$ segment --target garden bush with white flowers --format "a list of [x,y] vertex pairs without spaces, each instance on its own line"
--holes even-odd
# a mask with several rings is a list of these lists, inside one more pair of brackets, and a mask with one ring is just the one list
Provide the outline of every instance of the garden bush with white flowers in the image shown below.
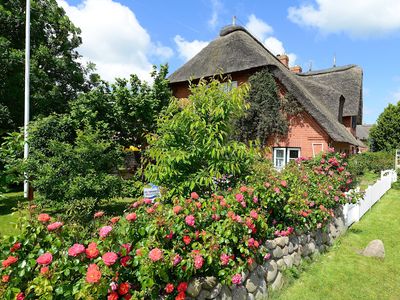
[[242,284],[241,272],[255,262],[259,263],[271,257],[264,245],[266,240],[275,236],[288,236],[294,231],[323,227],[334,215],[334,210],[338,205],[356,201],[359,195],[344,194],[351,187],[352,181],[344,155],[327,153],[315,160],[299,159],[280,173],[260,174],[253,180],[251,186],[243,185],[239,188],[202,198],[196,193],[169,201],[138,199],[130,205],[123,216],[110,218],[103,212],[94,213],[92,224],[87,224],[86,228],[60,220],[36,210],[34,206],[29,208],[31,216],[22,221],[23,231],[21,235],[4,239],[0,246],[1,273],[0,298],[6,299],[155,299],[161,295],[168,299],[185,299],[188,281],[193,277],[216,276],[224,285]]

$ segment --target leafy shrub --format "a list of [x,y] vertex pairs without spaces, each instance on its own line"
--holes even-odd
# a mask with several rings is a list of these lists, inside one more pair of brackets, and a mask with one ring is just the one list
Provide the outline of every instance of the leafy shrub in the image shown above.
[[389,169],[393,169],[394,165],[394,157],[393,153],[387,152],[365,152],[355,155],[351,156],[349,160],[349,171],[356,176],[362,175],[368,172],[380,173],[380,171]]
[[334,210],[338,205],[357,200],[357,195],[350,199],[345,193],[351,183],[351,175],[347,173],[345,158],[335,154],[327,154],[318,160],[300,161],[286,168],[283,172],[269,175],[268,181],[260,182],[253,187],[247,186],[203,199],[193,192],[189,198],[174,199],[173,203],[154,203],[148,199],[136,200],[124,216],[110,219],[101,212],[95,214],[94,224],[96,229],[91,234],[74,225],[58,223],[46,216],[34,214],[34,219],[25,223],[25,228],[21,236],[7,239],[0,246],[0,255],[4,269],[0,270],[3,280],[0,287],[0,296],[11,300],[20,292],[31,298],[50,298],[53,294],[57,297],[81,299],[103,299],[108,295],[119,297],[129,294],[134,299],[156,299],[160,294],[167,299],[184,299],[187,282],[191,277],[215,275],[224,284],[240,284],[240,273],[255,262],[259,263],[270,258],[263,244],[267,238],[290,235],[293,231],[324,226],[334,215]]
[[[75,132],[76,137],[74,144],[56,139],[51,139],[47,141],[48,145],[44,148],[33,147],[28,162],[28,173],[34,175],[32,182],[35,189],[43,196],[47,199],[55,201],[64,202],[87,198],[101,199],[114,197],[120,194],[122,179],[114,174],[121,159],[121,152],[113,142],[105,139],[101,132],[90,127],[87,127],[83,130],[79,130]],[[32,139],[36,142],[35,146],[39,144],[39,138],[36,138],[36,131],[32,131]]]
[[224,181],[231,186],[244,179],[252,163],[253,155],[244,144],[233,140],[234,121],[244,113],[245,105],[244,98],[247,92],[247,86],[242,86],[226,92],[218,80],[214,80],[210,82],[202,81],[196,86],[190,86],[191,96],[185,101],[174,100],[159,119],[157,133],[149,137],[149,143],[148,158],[153,163],[148,165],[146,172],[146,178],[151,182],[162,186],[168,189],[170,195],[188,194],[192,190],[202,194],[209,194],[217,189],[219,181]]

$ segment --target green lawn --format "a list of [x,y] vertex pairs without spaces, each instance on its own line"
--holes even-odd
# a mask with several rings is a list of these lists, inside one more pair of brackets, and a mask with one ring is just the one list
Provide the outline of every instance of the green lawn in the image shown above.
[[[28,209],[23,209],[22,211],[18,211],[18,205],[22,203],[22,206],[26,208],[27,201],[23,197],[23,192],[18,192],[14,193],[7,193],[0,195],[0,237],[7,235],[18,234],[17,222],[19,217],[21,213],[26,214]],[[109,216],[121,215],[123,212],[133,200],[132,198],[120,198],[118,199],[113,199],[113,201],[101,205],[99,209],[105,211]],[[52,213],[51,209],[50,211],[45,211],[50,214]]]
[[[287,300],[302,299],[306,300],[321,299],[339,299],[343,300],[350,299],[400,299],[400,207],[400,189],[391,189],[364,217],[359,223],[353,225],[344,236],[342,236],[328,252],[318,258],[312,263],[305,267],[305,271],[300,274],[298,279],[292,280],[288,287],[284,288],[280,294],[273,295],[273,299]],[[381,260],[374,258],[363,257],[356,252],[364,247],[373,239],[381,239],[385,246],[385,259]]]
[[16,227],[17,221],[20,213],[19,213],[17,208],[19,203],[23,204],[25,201],[23,197],[23,192],[16,193],[9,193],[0,195],[0,237],[4,235],[11,235],[17,233],[18,231]]

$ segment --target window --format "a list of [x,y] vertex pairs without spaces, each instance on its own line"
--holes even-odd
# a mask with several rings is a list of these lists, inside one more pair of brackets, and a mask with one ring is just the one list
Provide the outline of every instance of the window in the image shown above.
[[232,81],[228,82],[222,83],[222,87],[224,91],[225,93],[226,91],[226,93],[230,91],[234,88],[237,88],[238,85],[237,81]]
[[352,128],[355,129],[357,125],[357,116],[352,116],[351,118],[352,124]]
[[286,148],[275,148],[274,151],[274,167],[278,169],[282,169],[285,165],[286,159]]
[[287,163],[300,157],[300,148],[274,148],[273,155],[273,157],[274,167],[278,169],[282,169]]

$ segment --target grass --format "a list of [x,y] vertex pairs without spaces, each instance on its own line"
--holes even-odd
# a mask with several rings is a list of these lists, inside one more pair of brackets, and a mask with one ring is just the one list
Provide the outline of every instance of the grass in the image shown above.
[[380,178],[380,174],[377,174],[373,172],[367,172],[362,176],[361,177],[359,183],[361,192],[366,190],[368,186],[373,184]]
[[[400,299],[400,253],[399,248],[400,226],[400,188],[389,191],[364,217],[359,223],[353,225],[335,244],[328,252],[320,256],[312,263],[305,266],[305,271],[299,274],[292,272],[300,278],[294,280],[280,292],[272,295],[272,299],[289,300],[338,299],[342,300],[351,299],[391,299]],[[362,249],[373,239],[381,239],[385,246],[385,258],[382,260],[375,258],[363,257],[356,252]]]
[[[23,192],[15,192],[13,193],[5,193],[0,196],[0,237],[7,235],[14,235],[19,233],[19,229],[17,227],[19,215],[28,213],[26,208],[19,211],[18,209],[19,205],[22,207],[26,207],[27,202],[23,196]],[[110,202],[100,205],[99,210],[105,211],[109,216],[122,215],[123,212],[133,200],[132,198],[118,198]],[[50,214],[54,211],[50,210],[45,211]]]

